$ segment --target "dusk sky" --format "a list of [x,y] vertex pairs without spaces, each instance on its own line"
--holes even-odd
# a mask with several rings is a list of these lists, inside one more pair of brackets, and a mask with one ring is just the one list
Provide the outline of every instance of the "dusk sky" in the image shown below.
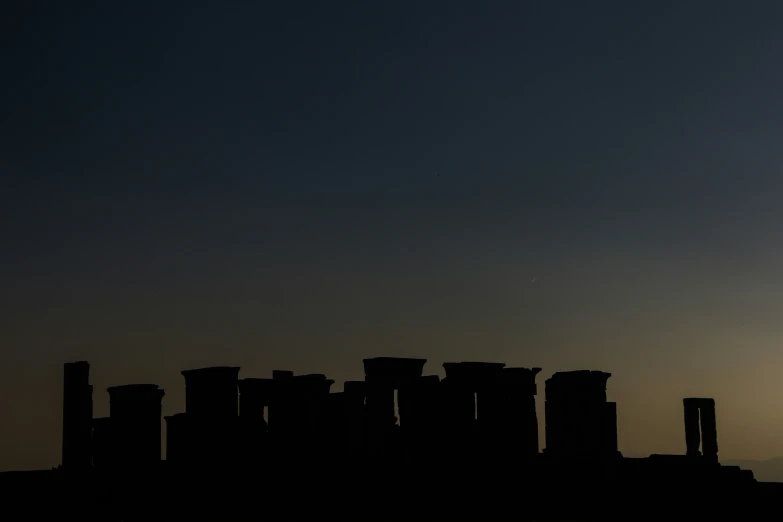
[[685,452],[682,397],[715,397],[721,459],[783,456],[783,1],[581,1],[49,2],[11,1],[0,17],[3,110],[0,171],[0,470],[49,468],[61,462],[62,362],[90,360],[96,416],[108,414],[108,385],[151,382],[165,388],[164,415],[184,410],[184,369],[213,365],[241,365],[240,377],[268,377],[274,368],[329,375],[339,392],[345,379],[363,379],[362,358],[384,355],[427,358],[425,372],[443,375],[442,362],[476,360],[541,367],[537,414],[544,433],[544,380],[557,370],[591,369],[609,371],[608,397],[618,402],[619,448],[626,456]]

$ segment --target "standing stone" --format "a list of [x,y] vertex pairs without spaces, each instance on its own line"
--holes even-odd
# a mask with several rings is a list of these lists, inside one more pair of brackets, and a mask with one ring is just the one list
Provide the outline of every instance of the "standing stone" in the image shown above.
[[698,399],[688,398],[683,399],[686,446],[686,455],[695,456],[700,455],[699,448],[701,441],[699,419],[699,403]]
[[83,470],[91,467],[91,441],[93,408],[92,387],[89,383],[90,364],[85,361],[71,362],[64,365],[63,414],[62,449],[62,464],[64,469],[73,470]]

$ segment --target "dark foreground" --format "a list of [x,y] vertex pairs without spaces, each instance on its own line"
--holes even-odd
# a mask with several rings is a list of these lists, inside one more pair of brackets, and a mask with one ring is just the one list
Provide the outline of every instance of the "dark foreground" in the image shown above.
[[757,483],[749,472],[689,458],[654,456],[647,459],[621,459],[614,462],[588,463],[531,462],[526,465],[460,466],[433,469],[404,462],[362,469],[313,466],[243,470],[237,468],[172,470],[163,465],[157,472],[70,474],[58,471],[0,474],[0,487],[8,520],[74,517],[79,520],[293,520],[334,519],[369,520],[627,520],[656,516],[743,517],[775,513],[783,494],[783,484]]

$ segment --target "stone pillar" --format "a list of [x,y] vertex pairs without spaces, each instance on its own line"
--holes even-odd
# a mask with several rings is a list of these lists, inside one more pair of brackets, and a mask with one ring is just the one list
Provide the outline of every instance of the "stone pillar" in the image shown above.
[[421,458],[430,458],[442,449],[440,437],[442,431],[441,388],[440,378],[435,375],[423,377],[400,388],[398,392],[398,408],[401,420],[401,433],[405,455],[412,457],[416,463]]
[[378,456],[384,453],[389,432],[393,429],[395,422],[394,388],[388,380],[381,376],[367,376],[366,381],[367,449],[371,455]]
[[161,426],[162,398],[166,393],[155,384],[134,384],[107,388],[110,398],[110,417],[113,449],[112,464],[124,467],[153,467],[161,461]]
[[542,368],[505,368],[502,373],[502,382],[503,392],[506,399],[507,409],[504,415],[506,421],[503,423],[504,435],[502,439],[510,453],[523,457],[529,457],[539,453],[538,424],[535,399],[537,393],[536,376]]
[[476,421],[476,391],[474,385],[470,380],[461,363],[443,363],[446,376],[443,381],[444,406],[449,435],[457,439],[463,439],[472,434]]
[[274,379],[267,379],[247,378],[238,381],[239,397],[239,426],[240,432],[239,437],[242,450],[241,461],[245,462],[247,466],[253,466],[260,465],[269,449],[267,437],[268,425],[264,415],[264,408],[269,406],[272,400]]
[[465,451],[465,445],[469,443],[474,429],[476,405],[475,394],[471,388],[459,380],[447,376],[442,381],[443,413],[444,419],[443,424],[445,432],[444,437],[454,446],[451,450],[457,452]]
[[603,440],[605,445],[604,452],[607,456],[617,455],[618,451],[617,424],[616,402],[608,402],[605,404],[604,427],[604,435]]
[[238,381],[239,397],[239,416],[245,418],[255,418],[259,417],[263,418],[264,408],[270,406],[272,401],[274,381],[273,379],[256,378],[247,378]]
[[270,433],[275,437],[277,432],[281,433],[287,429],[289,422],[286,416],[289,410],[288,401],[290,400],[291,386],[290,380],[294,377],[294,371],[278,370],[273,370],[272,374],[273,376],[272,395],[267,414],[267,422]]
[[366,383],[363,381],[345,381],[343,389],[344,398],[343,401],[343,427],[342,431],[344,439],[344,446],[348,455],[350,460],[354,462],[361,459],[366,454],[367,444],[367,422],[365,401],[366,397]]
[[[399,389],[421,377],[426,359],[419,359],[384,357],[364,359],[366,390],[366,406],[368,433],[368,449],[372,455],[379,456],[387,453],[387,449],[395,442],[391,440],[395,429],[394,414],[394,390]],[[401,417],[400,424],[405,421]]]
[[594,458],[605,454],[606,443],[606,383],[611,373],[583,370],[585,371],[560,372],[556,373],[546,381],[546,452],[558,457],[575,458],[587,457]]
[[366,383],[366,404],[368,421],[375,426],[385,426],[395,424],[395,415],[394,388],[390,381],[381,377],[368,376]]
[[211,367],[199,369],[187,370],[181,372],[186,382],[186,412],[194,417],[227,418],[236,417],[238,413],[238,390],[237,386],[239,367]]
[[717,430],[716,423],[715,404],[713,399],[703,399],[700,404],[700,411],[702,446],[702,452],[704,457],[717,462],[718,458]]
[[500,373],[505,365],[500,363],[463,362],[455,363],[443,363],[446,376],[442,384],[444,411],[445,439],[454,458],[447,466],[454,467],[471,466],[477,458],[482,460],[499,448],[499,444],[491,442],[502,429],[501,424],[504,398],[500,389]]
[[166,425],[166,461],[177,466],[192,465],[198,465],[197,456],[193,450],[191,443],[193,434],[189,431],[188,421],[189,417],[184,413],[180,413],[174,415],[165,417]]
[[696,456],[700,455],[699,448],[701,442],[699,420],[699,403],[698,399],[688,398],[683,399],[685,428],[686,448],[686,455]]
[[111,466],[113,443],[111,431],[111,420],[107,417],[97,418],[92,420],[93,432],[92,442],[93,456],[93,465],[97,468],[105,468]]
[[404,419],[405,424],[400,423],[403,428],[419,429],[434,423],[438,417],[439,405],[440,378],[435,375],[422,377],[401,387],[398,392],[398,409],[401,420]]
[[89,376],[90,364],[85,361],[71,362],[64,365],[63,410],[62,455],[62,465],[64,469],[73,470],[82,470],[91,467],[91,444],[93,405],[92,398],[92,387],[89,383]]
[[210,367],[181,371],[186,383],[186,407],[188,439],[186,446],[198,449],[198,454],[195,458],[206,466],[225,466],[237,460],[241,446],[236,443],[239,434],[238,411],[238,379],[239,367]]
[[295,377],[294,380],[298,389],[298,397],[301,402],[302,414],[302,424],[305,429],[312,430],[318,430],[322,428],[325,417],[325,409],[329,394],[334,381],[326,378],[326,376],[321,374],[308,374]]
[[327,379],[325,375],[319,374],[309,374],[294,377],[296,403],[296,421],[297,431],[294,435],[294,440],[299,441],[296,453],[300,458],[306,458],[311,462],[323,461],[328,450],[327,423],[327,405],[333,380]]
[[346,398],[346,407],[351,408],[358,415],[363,416],[365,403],[366,391],[366,383],[363,381],[346,381],[344,384],[344,391]]
[[502,373],[506,363],[472,362],[462,362],[461,365],[468,381],[473,383],[472,387],[476,392],[476,418],[480,430],[484,427],[491,431],[500,430],[507,413],[507,398],[503,389],[503,380]]

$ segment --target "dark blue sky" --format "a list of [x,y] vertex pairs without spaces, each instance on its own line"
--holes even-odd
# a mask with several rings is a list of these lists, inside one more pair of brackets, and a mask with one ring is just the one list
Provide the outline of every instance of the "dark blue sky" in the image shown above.
[[[4,114],[0,164],[1,391],[36,388],[24,406],[0,406],[9,433],[1,439],[0,468],[49,466],[58,460],[59,363],[80,358],[92,360],[97,390],[128,381],[153,381],[167,388],[166,413],[182,409],[180,368],[210,364],[238,364],[246,375],[266,375],[274,368],[327,372],[339,381],[360,376],[362,356],[413,355],[427,357],[432,373],[446,360],[484,359],[545,368],[539,382],[556,370],[586,367],[614,372],[609,388],[619,403],[621,449],[630,453],[680,450],[680,399],[687,394],[716,396],[726,456],[761,457],[783,453],[780,377],[781,227],[783,104],[783,4],[774,1],[314,2],[24,2],[6,7],[2,20]],[[53,432],[39,441],[23,435],[33,429]]]

